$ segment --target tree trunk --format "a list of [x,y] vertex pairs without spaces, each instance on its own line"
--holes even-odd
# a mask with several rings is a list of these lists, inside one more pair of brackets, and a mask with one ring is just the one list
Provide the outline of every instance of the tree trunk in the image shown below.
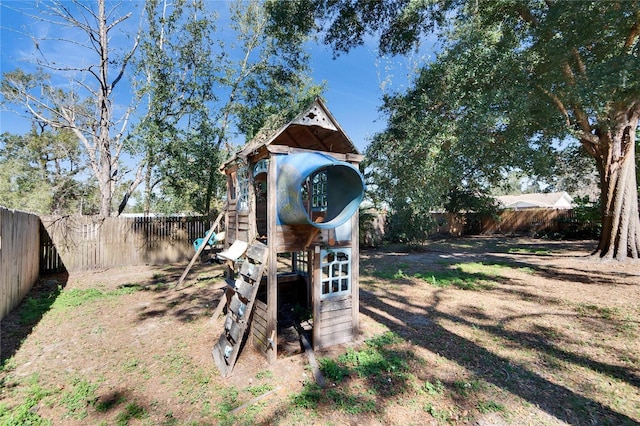
[[607,155],[601,155],[602,162],[599,166],[601,182],[602,231],[598,248],[594,254],[604,259],[611,259],[624,260],[628,258],[638,259],[640,251],[640,222],[638,206],[638,193],[636,175],[635,149],[636,131],[639,119],[635,117],[607,135],[610,139],[610,144],[602,144],[609,147]]
[[151,185],[153,168],[152,159],[152,150],[149,146],[147,149],[147,162],[145,172],[145,178],[144,201],[144,213],[147,217],[149,215],[151,208],[151,202],[152,190]]
[[111,122],[111,87],[108,82],[109,61],[107,16],[105,10],[105,0],[98,0],[99,35],[100,39],[99,44],[101,48],[99,52],[101,56],[99,77],[100,87],[98,91],[99,126],[98,143],[100,154],[100,189],[101,193],[100,214],[101,217],[110,217],[112,209],[111,203],[113,198],[114,184],[112,173],[111,138],[110,132]]

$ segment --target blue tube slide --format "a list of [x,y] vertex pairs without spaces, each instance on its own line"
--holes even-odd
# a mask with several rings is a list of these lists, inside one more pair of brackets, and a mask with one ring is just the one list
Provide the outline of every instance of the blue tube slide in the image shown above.
[[[320,229],[330,229],[340,226],[349,220],[357,210],[364,196],[365,185],[363,176],[357,168],[348,163],[337,160],[329,155],[317,152],[291,154],[277,157],[277,210],[279,222],[283,224],[308,224]],[[309,199],[315,197],[318,205],[311,207]],[[321,211],[314,220],[312,210]],[[317,188],[311,188],[318,182]]]

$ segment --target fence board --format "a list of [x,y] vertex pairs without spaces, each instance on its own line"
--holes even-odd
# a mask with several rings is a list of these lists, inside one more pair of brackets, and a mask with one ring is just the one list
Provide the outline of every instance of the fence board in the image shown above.
[[6,316],[28,293],[39,277],[40,257],[39,249],[40,245],[40,222],[38,216],[28,213],[0,208],[0,320]]
[[[210,226],[209,217],[151,217],[129,218],[108,218],[104,219],[88,216],[47,216],[42,218],[46,232],[52,241],[64,267],[69,271],[99,269],[147,264],[160,264],[180,262],[191,259],[193,255],[193,240],[204,237]],[[45,263],[56,263],[48,258]]]

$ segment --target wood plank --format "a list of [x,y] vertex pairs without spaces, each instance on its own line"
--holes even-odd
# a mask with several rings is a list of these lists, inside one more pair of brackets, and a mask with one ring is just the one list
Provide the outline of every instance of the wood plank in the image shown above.
[[359,211],[357,210],[351,219],[351,229],[352,227],[351,242],[352,245],[351,250],[352,255],[351,260],[351,295],[352,305],[351,309],[352,313],[352,336],[357,336],[359,331],[359,306],[360,302],[359,281],[359,277],[360,273],[359,268],[360,263],[359,252]]
[[251,283],[241,279],[237,286],[236,291],[245,302],[246,303],[250,298],[254,292],[254,287]]
[[[260,300],[256,300],[255,303],[255,308],[257,312],[262,312],[266,313],[267,309],[267,307],[266,303],[265,303]],[[261,316],[263,316],[262,314]]]
[[28,293],[38,278],[40,266],[40,219],[36,215],[16,210],[11,210],[0,207],[0,320],[8,314],[17,306]]
[[251,322],[262,326],[266,329],[267,324],[266,311],[262,313],[264,315],[257,315],[257,311],[256,310],[254,306],[254,315]]
[[348,318],[350,321],[351,315],[351,308],[347,308],[342,310],[324,311],[321,311],[319,319],[323,322],[335,322],[337,319],[338,321],[342,318]]
[[351,309],[353,302],[351,295],[350,295],[345,298],[333,298],[325,299],[320,302],[320,312],[326,312],[338,310]]
[[308,360],[314,375],[315,380],[317,384],[321,387],[325,387],[326,383],[324,377],[321,372],[318,364],[316,360],[314,352],[304,330],[298,325],[296,328],[300,336]]
[[347,320],[343,319],[332,324],[328,323],[324,323],[320,330],[320,335],[323,336],[328,334],[332,334],[341,332],[348,329],[351,334],[352,322],[350,316],[346,319]]
[[[253,263],[249,262],[244,262],[241,267],[240,271],[240,275],[248,278],[252,282],[256,282],[262,277],[257,275],[260,269],[256,267]],[[248,257],[252,256],[251,252],[246,254]],[[261,263],[258,259],[257,262]]]
[[[320,349],[326,348],[332,346],[349,342],[353,340],[353,336],[350,329],[339,333],[330,334],[319,336],[319,340],[317,344]],[[315,341],[313,345],[316,345]]]
[[263,319],[263,321],[258,321],[254,318],[252,322],[252,326],[254,329],[254,335],[258,334],[262,336],[267,337],[267,328],[266,330],[267,324],[266,319]]
[[[268,333],[277,332],[277,303],[278,299],[277,272],[277,243],[276,238],[272,238],[276,233],[277,226],[276,219],[276,214],[267,214],[268,253],[269,255],[267,271],[268,273],[267,284],[267,329]],[[278,156],[271,155],[270,158],[267,179],[267,212],[277,212],[277,203],[276,199],[277,193],[276,181]],[[268,362],[271,364],[277,360],[277,342],[270,346],[267,340],[265,345]]]
[[230,412],[233,415],[262,400],[266,398],[279,391],[283,387],[279,386],[278,387],[267,392],[257,397],[256,397],[240,406],[234,409]]
[[255,261],[255,263],[264,263],[268,255],[268,251],[267,246],[259,242],[255,242],[254,244],[250,245],[246,252],[246,256],[251,259]]
[[338,160],[343,161],[355,162],[357,163],[361,162],[365,157],[361,154],[354,153],[342,154],[338,153],[329,151],[315,150],[300,148],[291,147],[283,145],[275,145],[271,144],[267,148],[271,153],[280,154],[308,153],[314,153],[321,152],[325,154],[329,155]]

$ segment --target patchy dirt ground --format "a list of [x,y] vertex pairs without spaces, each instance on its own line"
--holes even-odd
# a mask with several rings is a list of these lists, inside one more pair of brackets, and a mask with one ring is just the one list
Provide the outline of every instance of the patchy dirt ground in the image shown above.
[[230,378],[220,378],[210,353],[222,329],[222,320],[211,317],[221,295],[222,268],[214,264],[196,264],[183,288],[173,288],[186,265],[127,268],[44,278],[25,303],[2,321],[2,369],[0,373],[0,424],[18,424],[25,419],[56,424],[470,424],[482,425],[640,424],[640,263],[596,262],[588,256],[594,242],[559,242],[518,238],[488,238],[482,237],[433,242],[413,250],[395,247],[361,251],[360,334],[358,341],[315,354],[317,358],[342,362],[350,356],[363,359],[367,343],[381,336],[391,336],[384,360],[399,358],[398,363],[384,363],[370,377],[352,369],[323,389],[314,386],[305,354],[282,356],[271,366],[247,344]]

